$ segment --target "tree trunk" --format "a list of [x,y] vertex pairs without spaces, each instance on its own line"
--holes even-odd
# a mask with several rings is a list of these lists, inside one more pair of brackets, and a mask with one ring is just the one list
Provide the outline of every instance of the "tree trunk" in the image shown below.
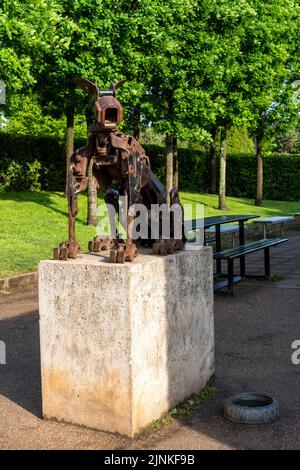
[[173,185],[178,191],[179,185],[179,164],[178,155],[177,138],[175,135],[173,138],[173,152],[174,166]]
[[74,151],[74,108],[70,107],[66,110],[67,129],[66,144],[66,178],[65,195],[67,195],[68,189],[69,168],[70,162],[70,158]]
[[169,194],[171,190],[173,187],[173,165],[174,145],[174,141],[172,137],[171,136],[167,136],[166,141],[167,146],[166,167],[166,185],[167,197],[167,201],[168,207],[170,204],[170,198]]
[[87,221],[87,225],[93,226],[97,226],[98,221],[97,212],[97,190],[93,175],[93,158],[91,158],[88,169],[88,200]]
[[216,194],[217,190],[216,183],[216,150],[217,146],[216,141],[217,131],[217,127],[213,127],[215,128],[212,128],[211,133],[212,139],[210,143],[210,194]]
[[256,198],[255,205],[258,206],[263,206],[263,165],[262,144],[262,138],[260,137],[256,137],[256,147],[257,169],[257,181]]
[[[169,194],[174,185],[174,150],[175,136],[172,134],[167,134],[166,137],[167,156],[166,157],[166,183],[167,197],[167,201],[168,207],[170,204],[170,196]],[[174,112],[173,91],[168,89],[166,96],[167,100],[168,112],[168,120],[171,125],[171,129],[173,129]]]
[[222,128],[221,132],[221,136],[220,161],[220,170],[219,193],[219,210],[227,210],[226,203],[226,162],[227,152],[226,143],[227,131],[227,127],[225,124]]

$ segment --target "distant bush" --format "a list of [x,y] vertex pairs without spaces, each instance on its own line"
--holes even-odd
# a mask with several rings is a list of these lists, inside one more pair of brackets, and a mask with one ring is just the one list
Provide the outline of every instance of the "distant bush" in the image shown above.
[[36,160],[30,164],[29,162],[22,164],[18,161],[12,160],[9,164],[5,172],[5,180],[0,189],[2,191],[36,191],[42,189],[40,179],[42,166],[40,162]]
[[[6,178],[5,184],[0,185],[0,190],[32,191],[38,189],[63,191],[65,182],[65,149],[64,142],[57,139],[42,137],[16,137],[10,134],[0,133],[0,175],[5,174]],[[300,200],[300,155],[278,155],[269,156],[264,158],[264,195],[265,199],[284,200]],[[232,196],[254,198],[256,190],[256,157],[252,154],[229,154],[227,164],[227,195]],[[210,185],[210,163],[208,155],[199,151],[187,149],[179,149],[179,175],[180,189],[201,192],[208,192]],[[144,146],[146,152],[150,157],[152,169],[161,181],[165,182],[165,147],[148,144]],[[75,149],[85,145],[83,140],[75,142]]]
[[[38,185],[42,190],[63,190],[65,183],[65,146],[63,140],[45,137],[17,136],[10,134],[0,132],[0,175],[4,174],[11,183],[7,181],[2,189],[25,191],[38,189]],[[84,145],[84,141],[79,141],[74,144],[78,147]]]

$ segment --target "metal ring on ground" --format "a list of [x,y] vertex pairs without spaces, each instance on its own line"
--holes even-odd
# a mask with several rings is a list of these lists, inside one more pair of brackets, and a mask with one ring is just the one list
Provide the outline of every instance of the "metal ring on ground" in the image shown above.
[[269,396],[256,393],[240,393],[232,396],[225,400],[223,411],[225,417],[230,420],[238,423],[251,424],[264,424],[276,421],[280,416],[279,404],[277,400]]

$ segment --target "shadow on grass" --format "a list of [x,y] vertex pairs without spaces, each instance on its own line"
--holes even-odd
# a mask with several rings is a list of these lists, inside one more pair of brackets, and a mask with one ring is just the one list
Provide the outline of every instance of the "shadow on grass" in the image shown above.
[[[300,202],[294,201],[271,201],[265,200],[264,205],[260,207],[255,205],[254,199],[240,198],[239,199],[230,197],[226,197],[227,205],[227,210],[222,211],[218,209],[218,195],[209,195],[193,192],[189,192],[187,197],[183,192],[181,199],[183,203],[186,201],[194,203],[203,204],[206,208],[218,211],[217,215],[240,214],[260,215],[264,217],[293,215],[297,211],[297,207],[300,206]],[[207,197],[211,198],[211,201],[207,202]],[[245,208],[242,206],[247,206],[252,209]],[[294,209],[291,207],[295,205]]]
[[[55,192],[0,192],[0,201],[13,201],[17,203],[28,203],[28,202],[43,206],[60,215],[63,215],[66,219],[66,224],[68,224],[68,203],[63,193]],[[53,200],[53,196],[57,197],[64,201],[65,205],[65,210],[59,209]],[[86,227],[86,222],[78,217],[76,220],[76,224],[79,224]],[[86,193],[83,193],[78,196],[80,197],[87,198]]]
[[5,192],[0,192],[0,199],[6,201],[11,200],[17,202],[31,202],[47,206],[52,203],[51,197],[53,194],[58,197],[65,198],[63,194],[58,192],[46,192],[40,191],[34,192],[36,191],[20,192],[9,191]]

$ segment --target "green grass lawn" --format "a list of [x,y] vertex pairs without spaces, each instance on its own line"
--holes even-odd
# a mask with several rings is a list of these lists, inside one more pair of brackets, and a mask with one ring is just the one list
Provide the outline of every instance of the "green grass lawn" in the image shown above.
[[[52,258],[52,249],[62,241],[67,239],[68,233],[67,206],[66,200],[60,192],[45,192],[27,193],[0,193],[0,279],[15,273],[36,270],[39,260]],[[263,208],[254,207],[254,201],[249,199],[227,198],[228,214],[257,214],[262,216],[283,215],[290,215],[300,211],[300,202],[266,201]],[[83,250],[87,250],[87,242],[95,236],[96,228],[86,226],[86,195],[79,195],[79,213],[76,226],[77,236]],[[202,194],[182,192],[181,199],[183,203],[190,203],[195,202],[204,204],[206,216],[225,214],[216,209],[218,202],[217,196]]]
[[229,197],[226,198],[228,211],[220,211],[217,209],[218,205],[218,196],[214,195],[194,193],[182,192],[181,195],[181,199],[182,203],[188,203],[195,202],[204,204],[204,212],[205,216],[211,216],[229,214],[243,214],[258,215],[262,217],[267,217],[285,215],[293,215],[297,212],[300,212],[300,201],[264,201],[264,207],[255,207],[253,199]]

